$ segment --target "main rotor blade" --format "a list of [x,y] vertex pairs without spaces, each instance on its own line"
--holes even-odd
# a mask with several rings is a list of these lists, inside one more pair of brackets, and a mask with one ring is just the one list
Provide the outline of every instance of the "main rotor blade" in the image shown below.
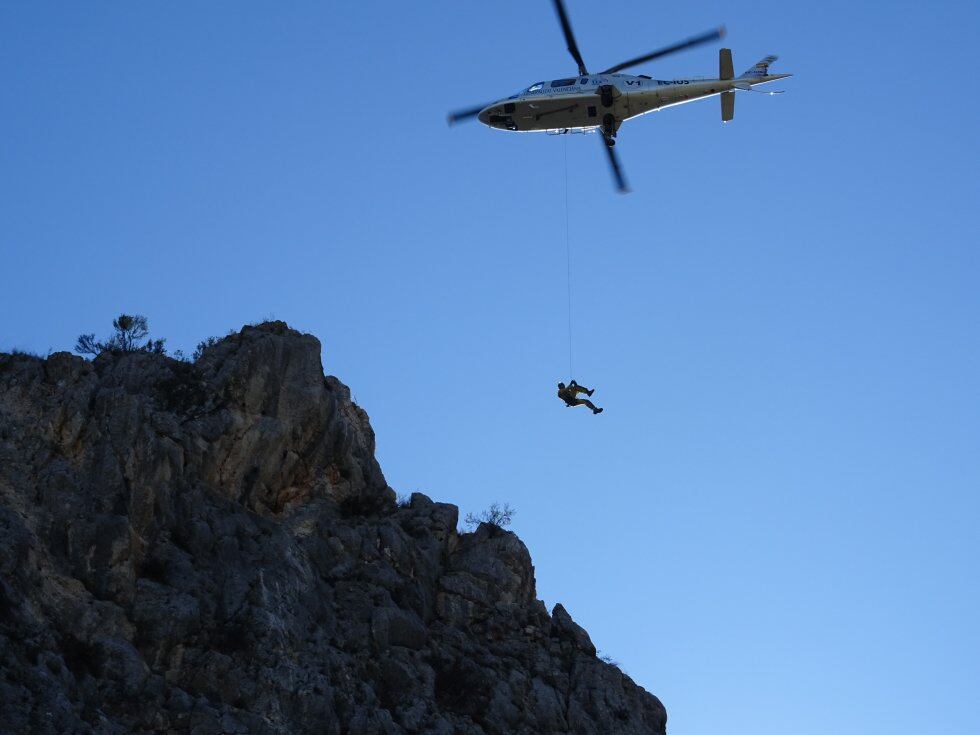
[[725,28],[723,26],[717,29],[685,40],[678,43],[630,60],[604,70],[599,74],[611,74],[636,65],[669,55],[676,52],[724,38]]
[[626,182],[620,165],[618,156],[613,147],[608,145],[604,136],[600,134],[599,137],[608,156],[609,163],[615,180],[618,192],[624,194],[630,191]]
[[448,125],[452,126],[460,122],[466,121],[477,116],[487,105],[481,105],[474,107],[449,113],[447,116]]
[[563,0],[554,0],[554,3],[566,41],[568,50],[578,65],[578,71],[580,76],[584,76],[588,74],[587,70],[577,45],[577,43],[566,12]]

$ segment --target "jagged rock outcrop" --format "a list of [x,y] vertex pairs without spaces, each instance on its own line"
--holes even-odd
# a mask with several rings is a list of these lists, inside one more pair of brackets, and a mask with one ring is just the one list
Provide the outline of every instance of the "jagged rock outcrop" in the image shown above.
[[63,352],[45,358],[0,354],[0,733],[319,733],[327,734],[664,733],[666,716],[662,704],[614,667],[598,660],[588,635],[559,604],[550,616],[536,596],[533,567],[525,545],[512,533],[484,524],[474,533],[457,533],[457,508],[416,494],[399,506],[374,457],[374,437],[367,416],[337,379],[323,376],[319,341],[276,322],[247,328],[218,342],[193,364],[151,354],[102,355],[90,362]]

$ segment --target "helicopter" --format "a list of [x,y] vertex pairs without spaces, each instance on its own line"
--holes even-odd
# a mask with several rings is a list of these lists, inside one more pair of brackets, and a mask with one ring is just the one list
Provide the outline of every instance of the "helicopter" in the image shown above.
[[514,132],[545,132],[553,134],[600,131],[617,189],[621,194],[629,191],[618,157],[613,149],[620,126],[627,120],[665,108],[713,96],[720,96],[722,122],[727,123],[734,119],[734,99],[736,91],[758,91],[754,87],[791,76],[791,74],[769,74],[769,67],[778,57],[767,56],[740,76],[735,77],[731,50],[726,48],[719,50],[719,78],[687,78],[663,80],[644,75],[633,76],[619,73],[623,70],[697,46],[722,39],[725,34],[724,26],[615,65],[597,73],[588,71],[578,47],[563,0],[553,0],[568,50],[578,67],[577,76],[534,83],[508,98],[451,113],[447,116],[450,125],[475,118],[491,128]]

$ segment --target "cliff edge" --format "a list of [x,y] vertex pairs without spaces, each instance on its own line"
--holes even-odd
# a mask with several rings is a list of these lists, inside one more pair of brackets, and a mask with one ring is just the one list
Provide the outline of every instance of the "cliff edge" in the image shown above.
[[550,615],[536,596],[534,572],[527,549],[513,533],[483,523],[474,533],[457,533],[458,509],[417,494],[398,505],[374,456],[374,435],[367,416],[340,381],[322,373],[320,342],[277,321],[243,329],[211,346],[193,364],[150,353],[102,354],[91,362],[64,352],[46,358],[0,354],[0,733],[316,733],[325,735],[566,733],[651,735],[665,732],[666,713],[661,703],[613,666],[598,659],[588,635],[559,604]]

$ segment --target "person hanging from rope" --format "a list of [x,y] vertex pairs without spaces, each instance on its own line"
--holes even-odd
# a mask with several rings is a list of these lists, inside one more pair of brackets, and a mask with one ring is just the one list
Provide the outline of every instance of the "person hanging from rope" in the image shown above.
[[583,393],[591,397],[595,391],[579,385],[573,378],[567,387],[563,382],[559,382],[557,395],[566,403],[566,407],[573,407],[582,405],[586,406],[592,410],[593,414],[600,414],[604,409],[595,406],[590,400],[586,399],[578,398],[578,393]]

